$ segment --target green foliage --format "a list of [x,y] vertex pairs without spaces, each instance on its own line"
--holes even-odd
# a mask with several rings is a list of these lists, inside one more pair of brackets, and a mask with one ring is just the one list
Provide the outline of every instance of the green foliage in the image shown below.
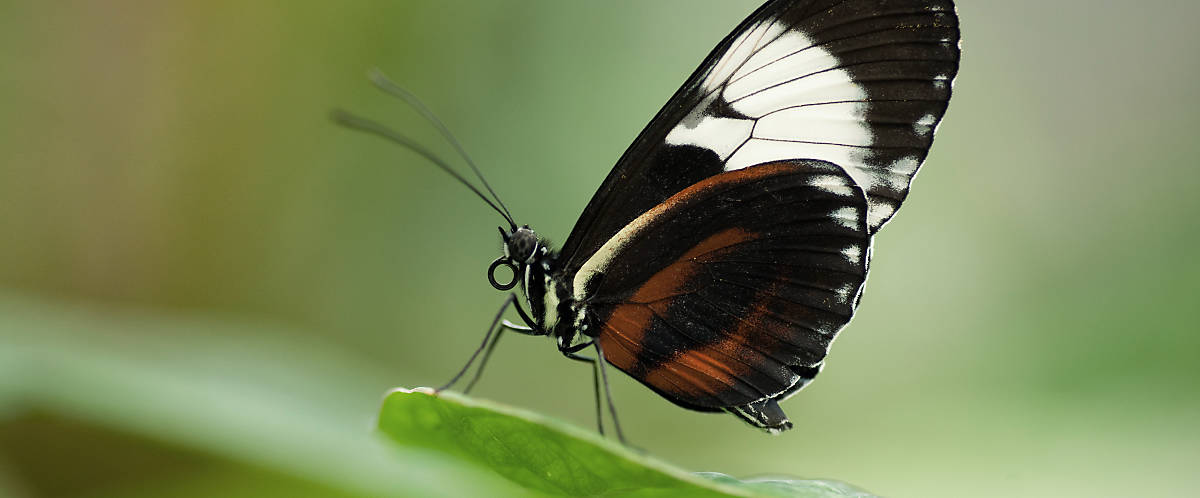
[[712,473],[690,474],[588,431],[539,415],[469,398],[450,392],[436,393],[429,389],[395,390],[385,400],[379,419],[380,430],[401,444],[447,452],[463,460],[488,468],[529,489],[540,493],[579,496],[607,495],[648,497],[671,496],[705,497],[712,496],[866,497],[870,495],[841,483],[827,481],[779,480],[740,481],[725,475]]

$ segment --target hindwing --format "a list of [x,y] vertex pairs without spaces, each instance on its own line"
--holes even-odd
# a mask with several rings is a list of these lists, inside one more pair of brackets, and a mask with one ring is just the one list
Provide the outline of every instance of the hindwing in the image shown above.
[[698,409],[731,409],[774,400],[784,393],[792,392],[815,376],[836,333],[850,320],[866,277],[870,242],[865,194],[839,166],[821,161],[796,160],[775,162],[713,176],[684,189],[632,221],[605,244],[574,278],[575,298],[586,309],[588,324],[610,363],[679,404]]

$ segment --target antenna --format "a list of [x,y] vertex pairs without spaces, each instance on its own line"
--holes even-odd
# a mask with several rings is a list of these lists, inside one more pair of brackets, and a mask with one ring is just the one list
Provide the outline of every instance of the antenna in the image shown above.
[[506,220],[512,229],[516,230],[516,225],[511,216],[486,197],[480,190],[470,183],[438,156],[408,137],[397,132],[377,122],[357,116],[341,109],[335,109],[331,114],[331,119],[337,123],[348,128],[370,133],[398,144],[422,156],[466,186]]
[[378,88],[386,93],[402,100],[412,107],[436,128],[446,141],[450,143],[465,161],[505,213],[507,218],[511,220],[511,215],[507,208],[486,180],[477,166],[467,153],[464,148],[449,130],[447,126],[416,96],[393,82],[378,68],[372,68],[368,73],[368,79]]

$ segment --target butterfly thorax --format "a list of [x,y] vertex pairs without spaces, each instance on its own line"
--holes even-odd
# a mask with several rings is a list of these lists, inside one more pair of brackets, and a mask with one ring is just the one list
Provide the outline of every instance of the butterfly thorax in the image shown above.
[[514,266],[521,281],[522,289],[534,323],[529,324],[536,329],[555,338],[560,349],[572,346],[580,332],[585,332],[586,326],[580,318],[585,314],[574,298],[569,283],[570,279],[565,277],[558,266],[558,252],[551,250],[548,243],[526,225],[508,232],[502,232],[504,239],[504,258]]

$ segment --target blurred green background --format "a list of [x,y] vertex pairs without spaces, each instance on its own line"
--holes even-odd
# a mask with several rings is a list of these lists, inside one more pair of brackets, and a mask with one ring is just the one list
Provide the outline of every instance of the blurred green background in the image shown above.
[[[519,220],[561,243],[587,200],[625,147],[701,59],[758,2],[707,0],[564,2],[558,0],[289,2],[7,1],[0,10],[0,497],[459,495],[521,493],[496,475],[465,470],[446,458],[382,444],[369,431],[382,394],[392,386],[438,385],[451,377],[474,348],[502,297],[486,283],[484,268],[499,254],[498,217],[443,174],[395,146],[332,126],[325,114],[336,105],[360,111],[448,152],[424,122],[365,83],[364,70],[377,66],[429,102],[473,153]],[[838,340],[821,380],[784,405],[797,429],[776,438],[759,433],[732,418],[682,411],[622,375],[614,379],[614,393],[630,440],[658,456],[697,471],[842,479],[887,496],[1182,496],[1200,487],[1200,347],[1198,294],[1200,77],[1200,3],[1162,0],[1137,2],[960,0],[965,55],[950,111],[906,208],[877,238],[871,280],[857,318]],[[550,341],[510,338],[500,348],[476,394],[593,426],[589,370],[559,356]]]

